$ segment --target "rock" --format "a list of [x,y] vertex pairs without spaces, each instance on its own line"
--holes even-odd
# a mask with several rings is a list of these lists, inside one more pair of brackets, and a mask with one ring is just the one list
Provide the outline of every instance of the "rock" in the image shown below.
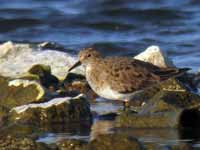
[[54,42],[44,42],[37,45],[42,49],[50,49],[59,50],[63,50],[64,52],[65,48],[63,46],[58,44]]
[[141,145],[137,139],[133,137],[124,135],[122,134],[107,134],[105,135],[100,135],[95,139],[88,144],[84,150],[116,150],[142,150],[142,146]]
[[174,91],[180,92],[184,92],[188,91],[187,87],[180,81],[179,80],[178,78],[171,78],[167,80],[162,82],[162,83],[156,85],[146,89],[145,91],[144,89],[144,92],[138,94],[137,97],[130,101],[130,105],[133,106],[134,106],[135,111],[138,112],[141,108],[141,106],[148,102],[151,99],[158,93],[161,91],[168,91],[169,93]]
[[59,83],[59,81],[57,77],[51,74],[51,70],[50,66],[48,66],[40,64],[35,64],[37,65],[32,66],[28,71],[30,74],[38,76],[39,80],[42,85],[43,86],[47,88],[48,89],[53,89],[54,91],[58,89]]
[[25,80],[21,79],[11,79],[4,77],[0,76],[0,106],[3,107],[11,109],[10,108],[25,104],[33,102],[37,102],[37,101],[41,100],[44,95],[44,91],[40,84],[38,82],[34,81]]
[[169,111],[173,112],[177,112],[181,110],[188,109],[195,109],[199,108],[200,104],[200,96],[190,92],[186,91],[164,91],[164,90],[159,92],[149,100],[149,101],[142,109],[139,113],[142,114],[151,114],[159,112],[165,112]]
[[[53,76],[54,74],[60,81],[64,79],[67,73],[67,68],[71,67],[77,60],[77,56],[74,56],[64,52],[54,50],[59,48],[53,45],[56,45],[54,44],[48,43],[34,44],[18,43],[14,43],[9,41],[0,45],[0,75],[12,77],[14,78],[23,76],[33,65],[37,64],[41,64],[52,67],[51,68]],[[164,52],[157,46],[150,46],[144,52],[134,57],[137,59],[150,62],[161,67],[174,67],[173,63],[170,60]],[[84,75],[84,71],[83,67],[79,67],[79,68],[73,70],[72,72]]]
[[155,87],[149,91],[146,91],[146,93],[143,93],[143,99],[145,96],[151,100],[146,101],[146,104],[141,107],[138,111],[138,113],[134,113],[126,112],[119,115],[116,120],[117,127],[122,127],[145,128],[167,128],[165,127],[176,128],[180,127],[183,128],[188,127],[197,128],[200,124],[199,119],[200,121],[200,113],[199,109],[200,105],[200,96],[189,91],[184,86],[181,82],[174,78],[173,78],[161,83],[155,90]]
[[83,141],[73,139],[69,139],[67,140],[63,140],[56,143],[57,146],[59,150],[83,150],[83,147],[88,143]]
[[[77,58],[71,55],[64,52],[46,49],[41,50],[41,46],[38,44],[39,45],[21,43],[19,44],[11,42],[7,42],[0,45],[0,66],[1,70],[0,71],[0,75],[14,78],[23,76],[33,65],[37,64],[41,64],[52,67],[51,68],[53,76],[54,75],[60,79],[64,79],[67,73],[67,68],[74,64],[76,62]],[[83,70],[79,69],[73,70],[77,73],[83,73]]]
[[29,138],[24,138],[16,137],[8,135],[6,136],[0,136],[0,149],[3,150],[18,150],[16,149],[21,150],[49,150],[49,148],[46,144],[40,143],[38,143],[33,140]]
[[142,52],[136,56],[134,58],[139,60],[151,63],[155,65],[163,68],[170,67],[175,67],[175,66],[171,60],[169,58],[165,52],[161,50],[159,46],[152,45],[154,46],[150,46],[143,52]]
[[181,112],[164,112],[162,113],[157,113],[149,115],[150,114],[143,114],[127,113],[123,113],[117,117],[116,122],[116,127],[141,128],[177,128],[178,126],[179,119]]
[[82,122],[90,124],[92,120],[92,116],[91,115],[89,102],[81,95],[78,96],[73,98],[69,97],[59,98],[56,98],[51,100],[47,102],[35,104],[30,104],[17,107],[13,108],[9,116],[9,121],[12,122],[18,123],[27,124],[38,126],[50,126],[54,124],[64,124],[74,122],[78,122],[82,123]]
[[0,46],[0,58],[5,58],[5,56],[7,56],[11,50],[12,51],[14,48],[14,46],[12,42],[10,41],[9,41],[1,45]]
[[87,81],[86,82],[86,78],[82,75],[73,73],[69,73],[66,77],[64,81],[63,82],[64,91],[65,93],[63,94],[69,95],[73,95],[71,96],[76,95],[82,93],[84,93],[88,99],[92,100],[98,97],[96,93],[91,89]]

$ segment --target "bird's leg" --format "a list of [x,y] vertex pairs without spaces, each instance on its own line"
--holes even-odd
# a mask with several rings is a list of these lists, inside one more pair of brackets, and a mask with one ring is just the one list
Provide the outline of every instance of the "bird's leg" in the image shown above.
[[129,105],[129,100],[127,99],[126,98],[123,102],[123,109],[124,111],[128,110],[130,106]]

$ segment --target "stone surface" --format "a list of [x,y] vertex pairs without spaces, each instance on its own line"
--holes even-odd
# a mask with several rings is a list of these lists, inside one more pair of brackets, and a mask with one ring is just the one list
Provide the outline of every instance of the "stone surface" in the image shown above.
[[54,124],[58,124],[62,123],[63,124],[71,122],[78,122],[91,123],[92,120],[90,111],[90,107],[89,103],[85,98],[80,95],[74,98],[67,97],[61,98],[56,98],[44,103],[34,104],[25,105],[13,108],[9,116],[9,121],[17,123],[27,124],[39,126],[50,126]]
[[43,86],[48,89],[50,89],[54,91],[57,89],[58,89],[59,83],[59,81],[57,77],[51,74],[51,67],[49,66],[44,65],[40,64],[37,64],[33,66],[28,70],[28,74],[29,73],[32,75],[38,76],[38,78],[40,82],[42,85]]
[[97,98],[98,97],[96,93],[91,89],[84,76],[82,75],[77,74],[73,73],[69,73],[66,77],[64,81],[63,82],[64,94],[70,94],[68,95],[73,94],[71,95],[75,94],[75,95],[77,94],[84,93],[88,99],[93,100]]
[[[12,77],[14,78],[22,76],[34,65],[37,64],[41,64],[46,65],[51,67],[52,73],[54,75],[60,79],[64,79],[67,73],[67,68],[71,66],[77,59],[76,57],[64,52],[47,49],[42,48],[42,51],[41,48],[41,44],[36,45],[32,44],[27,44],[19,43],[21,44],[14,43],[9,41],[0,45],[0,66],[1,70],[0,71],[0,75]],[[74,72],[81,73],[84,71],[78,69]]]
[[84,150],[142,150],[142,146],[141,145],[136,138],[129,136],[128,136],[121,134],[108,134],[104,135],[100,135],[95,139],[88,144]]
[[200,105],[200,96],[189,91],[184,86],[181,82],[174,78],[166,81],[162,83],[157,87],[153,87],[153,88],[146,91],[140,98],[144,100],[146,98],[150,99],[139,109],[138,108],[138,113],[134,113],[128,112],[123,113],[118,116],[116,121],[118,127],[122,127],[145,128],[164,128],[168,127],[172,128],[185,127],[198,127],[200,124],[199,120],[200,118],[200,113],[199,109]]
[[46,145],[41,143],[37,143],[33,140],[29,138],[21,138],[8,135],[6,136],[0,136],[0,149],[3,150],[49,150],[49,147]]
[[[52,73],[54,75],[60,79],[64,79],[67,73],[67,68],[71,67],[77,60],[78,59],[77,57],[64,52],[58,51],[53,50],[55,49],[59,49],[59,46],[56,46],[56,44],[42,43],[38,44],[14,43],[10,41],[7,42],[0,45],[0,68],[2,68],[0,71],[0,75],[12,77],[18,77],[23,76],[23,74],[27,72],[33,65],[37,64],[41,64],[46,65],[51,67]],[[157,46],[150,46],[143,52],[134,58],[138,59],[152,63],[161,67],[165,67],[167,66],[174,67],[173,63],[171,61],[165,53]],[[76,68],[73,72],[80,74],[84,74],[84,70],[83,67]],[[51,45],[49,46],[44,46],[46,45]],[[63,49],[62,46],[61,49]]]
[[10,108],[21,105],[33,102],[39,101],[44,95],[44,91],[42,87],[38,82],[34,81],[25,80],[21,79],[11,79],[4,77],[0,76],[0,106],[2,106],[6,108]]
[[116,120],[116,125],[117,127],[140,128],[177,128],[178,126],[179,119],[181,112],[163,112],[163,113],[147,114],[141,114],[141,115],[129,113],[123,113],[119,115]]
[[71,139],[67,140],[63,140],[56,143],[57,146],[59,150],[83,150],[83,147],[88,143],[83,141],[73,139],[69,140]]
[[145,50],[133,58],[140,60],[151,63],[155,65],[163,68],[170,67],[175,67],[173,63],[169,58],[165,52],[158,46],[152,45],[154,46],[150,46]]

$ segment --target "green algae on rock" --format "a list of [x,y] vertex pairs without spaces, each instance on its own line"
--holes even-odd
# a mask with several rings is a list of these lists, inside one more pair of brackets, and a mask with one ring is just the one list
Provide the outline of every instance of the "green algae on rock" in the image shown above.
[[96,93],[92,90],[87,82],[85,77],[83,75],[72,73],[68,73],[62,84],[64,89],[64,93],[66,93],[70,95],[71,94],[69,93],[77,95],[76,94],[84,93],[88,99],[93,100],[97,97]]
[[59,98],[56,98],[51,100],[47,102],[35,104],[30,104],[17,107],[13,108],[9,116],[9,121],[17,123],[27,124],[39,126],[50,126],[53,124],[61,123],[63,124],[71,122],[84,122],[91,123],[92,119],[92,118],[90,110],[90,105],[88,101],[81,95],[78,96],[73,98],[69,97]]
[[50,148],[45,144],[36,142],[33,140],[29,138],[22,138],[9,135],[5,136],[0,136],[0,149],[3,150],[49,150]]
[[[178,78],[171,78],[167,80],[162,82],[161,83],[149,88],[145,89],[144,92],[138,94],[137,99],[134,99],[130,101],[130,105],[134,105],[133,106],[137,105],[137,103],[141,104],[143,103],[147,103],[152,99],[154,99],[155,95],[156,95],[161,92],[167,92],[168,90],[168,93],[173,92],[187,92],[187,91],[189,92],[185,85],[181,81],[180,82]],[[141,108],[140,106],[139,111]]]
[[54,88],[56,90],[58,87],[59,81],[57,77],[51,74],[51,67],[46,65],[41,64],[38,64],[34,65],[28,70],[28,74],[29,73],[32,75],[38,76],[38,78],[41,84],[48,89],[50,88]]
[[116,120],[116,127],[122,127],[139,128],[177,128],[179,120],[180,112],[165,112],[161,113],[149,114],[150,115],[146,114],[141,115],[137,114],[127,113],[123,113],[118,116]]
[[[170,127],[168,128],[187,127],[197,127],[200,123],[194,120],[200,120],[200,114],[199,110],[200,104],[200,96],[189,91],[184,85],[184,84],[175,78],[170,79],[165,81],[161,83],[158,87],[154,87],[144,94],[143,92],[143,98],[147,97],[149,99],[144,106],[139,109],[138,113],[133,113],[125,112],[121,114],[117,117],[116,122],[118,127],[122,127],[145,128],[163,128]],[[196,119],[191,120],[190,118],[191,123],[189,124],[186,123],[189,117],[193,117]]]
[[83,150],[84,146],[86,146],[87,142],[79,140],[73,139],[66,139],[68,140],[63,140],[56,143],[57,146],[59,150]]
[[25,80],[21,79],[12,79],[14,80],[4,77],[0,76],[0,91],[1,89],[0,98],[0,106],[3,106],[10,109],[10,108],[29,103],[39,101],[44,95],[44,91],[42,87],[38,82],[34,81]]

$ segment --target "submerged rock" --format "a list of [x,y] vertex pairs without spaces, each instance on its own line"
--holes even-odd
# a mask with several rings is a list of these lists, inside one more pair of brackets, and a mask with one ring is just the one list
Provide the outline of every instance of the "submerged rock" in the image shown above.
[[163,68],[170,67],[175,67],[175,66],[171,60],[169,58],[165,52],[161,50],[159,46],[152,45],[154,46],[150,46],[143,52],[142,52],[136,56],[134,58],[139,60],[151,63],[155,65]]
[[79,96],[72,98],[68,97],[60,98],[56,98],[51,100],[47,102],[36,104],[30,104],[17,107],[13,108],[9,116],[9,120],[12,122],[26,124],[41,126],[50,126],[54,124],[62,123],[63,124],[71,122],[78,122],[91,123],[92,119],[89,102],[82,96],[80,94]]

